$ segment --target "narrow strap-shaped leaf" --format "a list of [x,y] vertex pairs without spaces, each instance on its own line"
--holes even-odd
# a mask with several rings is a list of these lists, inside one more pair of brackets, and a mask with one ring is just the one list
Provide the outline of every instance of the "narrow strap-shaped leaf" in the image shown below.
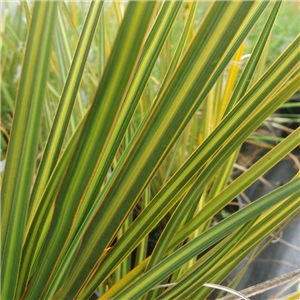
[[184,29],[180,38],[180,40],[177,46],[175,51],[174,56],[169,67],[161,85],[159,92],[160,94],[164,89],[164,88],[167,84],[178,64],[183,54],[188,39],[188,35],[193,25],[193,21],[195,16],[197,5],[197,1],[193,1],[191,5],[191,8],[188,17],[187,21],[185,24]]
[[107,299],[113,299],[115,295],[116,295],[125,288],[131,283],[143,274],[147,264],[148,264],[149,259],[147,258],[143,261],[132,270],[118,282],[111,287],[110,288],[107,292],[100,296],[99,300],[100,298],[101,300],[101,296],[105,297]]
[[36,256],[44,241],[41,233],[46,230],[45,225],[49,224],[49,220],[53,217],[49,213],[54,203],[52,201],[61,182],[79,138],[85,119],[85,117],[78,126],[78,127],[73,136],[70,140],[64,152],[61,156],[58,163],[55,167],[43,194],[40,202],[33,216],[28,221],[22,253],[22,261],[18,283],[17,296],[21,297],[21,295],[24,291],[26,285],[27,285],[31,271],[31,268],[34,262],[37,258]]
[[[219,95],[216,97],[220,97],[212,101],[213,109],[212,107],[213,113],[212,118],[207,122],[212,122],[215,127],[222,118],[224,110],[228,105],[232,91],[236,82],[237,77],[239,69],[239,65],[241,61],[241,57],[243,53],[245,47],[245,43],[243,43],[236,53],[231,64],[228,75],[223,98],[221,98],[221,85],[222,75],[216,88]],[[206,202],[216,195],[216,193],[226,186],[230,178],[233,169],[234,163],[236,160],[239,150],[235,150],[237,151],[231,155],[224,166],[220,169],[213,182],[208,194],[205,198],[203,202]],[[203,228],[209,225],[209,221],[201,227]]]
[[[104,259],[105,266],[102,264],[101,268],[97,274],[98,280],[105,279],[101,276],[106,276],[118,259],[121,259],[124,254],[134,248],[135,243],[138,242],[138,237],[147,234],[143,231],[149,232],[170,209],[174,206],[176,202],[172,202],[174,195],[179,192],[182,187],[199,169],[210,157],[208,153],[203,156],[206,142],[208,144],[209,138],[204,144],[199,147],[186,163],[168,183],[162,191],[155,198],[135,221],[133,226],[130,227],[121,240],[123,243],[118,242],[108,255],[108,260]],[[259,112],[255,110],[256,116],[260,116],[260,121],[254,115],[252,121],[244,126],[249,130],[244,139],[274,110],[293,93],[297,90],[297,77],[286,90],[278,98],[274,103],[269,102],[269,108],[265,107]],[[284,82],[287,75],[283,76],[286,72],[286,65],[285,58],[291,55],[290,67],[296,65],[297,68],[297,44],[300,40],[297,38],[291,46],[274,65],[268,73],[270,75],[272,74],[271,70],[280,68],[284,72],[277,77]],[[230,130],[234,130],[247,115],[266,97],[262,90],[262,93],[245,112],[245,115],[231,124]],[[214,139],[210,142],[219,144],[219,148],[224,142],[225,137],[224,132],[216,137],[216,131],[210,138]],[[255,90],[252,90],[246,99],[250,100],[251,96]],[[260,85],[269,77],[266,76],[259,85]],[[293,69],[287,73],[293,74]],[[242,103],[238,105],[241,107],[245,104]],[[237,115],[235,111],[232,116]],[[221,128],[226,124],[222,123]],[[253,123],[250,127],[251,122]]]
[[249,231],[249,229],[253,224],[257,218],[253,218],[255,219],[248,221],[244,226],[240,227],[220,242],[207,253],[205,254],[193,264],[194,265],[190,268],[176,280],[176,286],[172,287],[165,292],[159,297],[156,299],[174,299],[179,296],[182,292],[186,293],[187,289],[190,294],[191,287],[193,287],[196,280],[211,270],[220,259],[234,248],[245,234]]
[[55,266],[70,230],[79,202],[103,148],[111,126],[115,119],[116,114],[122,102],[128,83],[133,71],[154,6],[156,2],[130,2],[128,6],[111,54],[93,103],[89,112],[67,172],[59,190],[56,199],[53,219],[48,236],[41,257],[42,258],[46,256],[47,260],[40,259],[38,268],[30,283],[25,295],[23,299],[34,299],[40,297],[45,290],[45,286],[50,283],[52,270]]
[[[216,213],[217,213],[219,209],[214,210],[213,208],[213,212],[209,207],[210,205],[215,208],[218,206],[213,203],[217,203],[214,201],[215,202],[210,202],[206,208],[202,211],[205,212],[209,212],[210,210],[209,216],[204,217],[201,212],[201,216],[199,215],[198,221],[197,225],[193,226],[193,230],[189,230],[189,226],[184,229],[185,234],[181,234],[180,232],[177,239],[177,234],[175,237],[175,241],[170,244],[172,245],[167,245],[166,249],[167,248],[169,249],[175,246],[181,241],[188,237],[188,236],[191,232],[200,226],[206,220],[211,217]],[[285,145],[281,145],[284,147],[284,149],[286,145],[289,148],[284,150],[284,152],[280,154],[280,156],[277,161],[284,156],[291,150],[299,143],[297,138],[298,134],[296,131],[295,135],[291,135],[289,140],[287,140]],[[264,172],[264,167],[269,168],[273,165],[274,165],[275,161],[270,165],[268,165],[270,163],[269,158],[271,156],[267,156],[263,159],[263,163],[267,165],[260,165],[262,164],[255,165],[253,172],[256,172],[256,168],[262,167],[262,172]],[[293,85],[292,91],[289,91],[289,87],[287,87],[288,94],[283,96],[281,99],[281,102],[288,97],[288,95],[292,93],[296,90],[297,90],[297,83],[299,79],[300,78],[295,78],[291,85]],[[133,236],[127,235],[127,238],[123,240],[125,241],[124,242],[128,243],[134,243],[135,240],[137,240],[136,236],[132,235]],[[263,111],[268,114],[273,110],[276,108],[271,108],[271,109],[268,113],[265,106],[260,110],[262,111],[257,111],[257,116],[261,115],[262,117],[263,113]],[[122,240],[122,243],[116,245],[116,252],[118,252],[118,250],[122,254],[121,249],[126,247]],[[136,225],[138,226],[134,229],[136,230],[131,231],[132,234],[138,232],[137,229],[141,230],[142,229],[138,227],[142,225]],[[157,217],[158,211],[152,215],[149,216],[152,221],[154,219],[153,218]],[[106,267],[106,263],[113,263],[110,259],[106,262],[104,259],[105,265],[105,269]],[[275,157],[280,153],[276,153],[272,152],[272,156],[274,155]],[[248,133],[248,134],[252,131],[251,127]],[[256,176],[256,178],[252,178],[252,182],[257,178]],[[225,205],[231,200],[227,199],[227,201]],[[207,175],[206,175],[201,178],[204,180],[203,177],[206,178]],[[129,242],[130,237],[134,238],[130,241]],[[112,259],[115,257],[113,256],[108,258]],[[242,189],[240,191],[242,191],[245,186],[240,188]],[[261,175],[257,174],[255,174],[259,177]],[[250,121],[251,124],[254,121]],[[239,191],[236,191],[238,195]],[[251,169],[250,175],[252,173]],[[225,197],[223,193],[221,194]],[[114,248],[112,252],[113,253],[114,252]],[[277,106],[279,105],[277,102]],[[248,127],[247,125],[244,126]],[[222,156],[222,154],[219,155]],[[104,264],[103,267],[104,269]]]
[[[252,6],[254,2],[216,2],[206,23],[202,26],[165,91],[157,101],[143,128],[135,145],[129,155],[110,189],[102,202],[98,213],[94,218],[84,237],[81,249],[68,281],[63,288],[62,297],[74,290],[79,278],[85,277],[87,272],[96,266],[97,259],[90,254],[94,251],[102,251],[112,239],[122,221],[133,206],[162,161],[165,157],[184,127],[182,124],[189,112],[199,106],[198,95],[214,70],[233,37]],[[215,22],[221,18],[223,22]]]
[[[163,295],[165,299],[174,299],[177,297],[183,299],[194,293],[196,291],[200,289],[205,282],[211,282],[211,279],[216,275],[219,277],[221,273],[223,278],[239,263],[263,240],[281,223],[292,213],[296,206],[297,201],[299,198],[300,193],[298,192],[291,196],[276,208],[267,216],[258,221],[234,247],[229,251],[225,252],[221,251],[204,268],[199,266],[199,270],[196,269],[191,276],[183,276],[175,287],[170,289]],[[195,299],[203,299],[207,297],[201,293],[194,296]]]
[[[247,222],[262,212],[266,209],[275,205],[286,198],[298,192],[298,190],[300,178],[290,182],[270,193],[262,197],[219,223],[189,243],[183,246],[178,250],[163,260],[126,288],[113,299],[137,299],[186,262],[190,259],[203,251],[224,237],[237,227]],[[103,299],[105,299],[105,295],[103,295]]]
[[[203,174],[201,174],[195,182],[193,188],[188,193],[176,209],[163,233],[160,237],[159,241],[156,245],[152,258],[150,262],[149,268],[162,258],[164,252],[166,251],[169,241],[173,236],[184,216],[192,204],[193,201],[199,197],[205,186],[214,174],[213,171],[215,167],[216,171],[220,166],[220,162],[219,165],[215,164],[213,169],[211,164],[206,168]],[[256,85],[238,104],[216,129],[211,136],[212,138],[216,134],[221,134],[220,138],[224,138],[227,134],[231,135],[230,130],[225,134],[226,128],[231,122],[236,122],[236,127],[246,118],[244,117],[250,114],[256,105],[252,102],[245,103],[250,96],[254,97],[260,93],[270,94],[272,90],[267,86],[264,91],[263,86],[267,84],[270,79],[274,78],[272,83],[273,87],[275,82],[284,79],[283,75],[279,75],[280,69],[285,75],[286,71],[286,65],[289,61],[290,68],[293,68],[296,61],[294,63],[292,57],[287,57],[286,62],[272,74],[268,71],[265,75],[265,79],[269,78],[268,80],[263,80]],[[248,130],[248,136],[254,128],[255,124],[262,116],[266,111],[258,116],[250,125],[250,127],[246,127],[244,132],[241,131],[239,138]],[[206,150],[213,150],[213,148],[203,146],[202,154],[203,156]],[[225,148],[223,145],[224,156],[219,155],[220,159],[226,158],[225,152]],[[205,142],[209,143],[210,138],[206,140],[202,145],[205,145]],[[292,87],[290,93],[294,93],[295,91]],[[234,143],[231,141],[229,146],[232,147]],[[294,80],[293,85],[295,89],[296,82]],[[242,113],[243,110],[245,114],[243,118]],[[215,147],[211,154],[217,149]],[[241,112],[237,112],[241,107]],[[274,79],[277,74],[277,80]],[[224,125],[228,120],[228,124]],[[281,99],[286,100],[287,98],[283,98]],[[248,122],[250,118],[245,121]],[[288,94],[284,96],[288,97]],[[296,54],[297,51],[293,53]],[[248,105],[251,106],[247,108]]]
[[2,299],[13,299],[15,292],[20,264],[21,252],[24,236],[28,204],[28,199],[35,169],[35,164],[40,126],[43,108],[45,90],[47,79],[53,29],[53,21],[56,15],[56,2],[39,2],[35,3],[28,37],[19,86],[14,114],[14,119],[10,139],[4,176],[2,186],[2,196],[1,200],[2,208],[2,275]]
[[[151,257],[146,258],[141,264],[137,266],[130,272],[108,290],[105,294],[105,298],[112,299],[125,288],[127,287],[127,285],[134,281],[143,274],[145,269],[148,262]],[[234,231],[229,235],[221,241],[205,254],[201,256],[193,266],[183,275],[179,278],[191,273],[199,267],[205,265],[207,261],[219,252],[230,240],[235,239],[235,236],[241,232],[242,227],[240,227]],[[247,231],[253,223],[252,220],[243,226]],[[173,284],[174,273],[171,280]],[[245,235],[243,231],[240,236]],[[152,290],[154,290],[158,287],[156,287]]]
[[91,3],[86,19],[74,56],[62,94],[52,126],[39,168],[32,193],[31,198],[31,207],[35,211],[37,203],[40,199],[50,175],[58,159],[67,129],[82,77],[85,65],[96,28],[100,13],[103,5],[103,1],[96,1]]
[[[61,4],[58,11],[58,22],[55,37],[56,43],[55,43],[59,69],[60,71],[60,78],[64,86],[68,74],[68,70],[71,64],[73,56],[71,46],[71,42],[68,38],[68,33],[66,27],[65,21],[63,19],[63,12]],[[69,132],[73,133],[76,127],[76,112],[80,118],[84,114],[83,103],[80,93],[77,93],[77,100],[74,106],[73,112],[70,121]],[[65,140],[68,136],[66,133]],[[80,109],[78,113],[78,105]]]
[[[215,81],[219,76],[222,71],[230,60],[235,51],[236,51],[245,37],[257,20],[265,8],[267,4],[267,2],[261,2],[247,22],[234,42],[232,46],[226,55],[224,59],[211,80],[209,82],[199,101],[200,102],[204,99],[209,91],[209,90],[213,85]],[[145,122],[151,111],[151,109],[147,112],[145,120],[144,119],[140,127],[137,131],[135,135],[136,135],[136,139],[139,133],[145,124]],[[112,178],[117,173],[117,169],[112,175]],[[132,141],[132,146],[135,142],[136,141]],[[108,184],[103,188],[106,189],[108,185]],[[117,167],[119,171],[119,163]],[[193,114],[191,112],[190,116]],[[113,182],[114,180],[115,179],[111,180]],[[123,164],[124,160],[122,160]],[[187,123],[186,121],[185,124]],[[121,165],[121,160],[120,163]]]
[[222,118],[226,108],[228,107],[229,101],[231,98],[232,93],[238,77],[237,78],[241,62],[241,58],[244,50],[245,45],[245,41],[238,50],[232,60],[229,68],[225,88],[224,86],[224,91],[223,96],[220,100],[219,107],[218,116],[219,114],[219,119]]
[[[80,35],[77,30],[72,20],[72,16],[67,6],[67,3],[65,2],[61,2],[60,5],[60,9],[61,7],[63,14],[65,22],[66,20],[66,25],[70,30],[74,36],[75,39],[78,40]],[[88,71],[88,76],[89,80],[87,81],[90,83],[95,87],[97,87],[98,83],[97,77],[95,73],[94,69],[91,64],[89,60],[86,63],[86,67]],[[83,81],[85,81],[85,78],[83,78]]]
[[[155,23],[148,36],[134,77],[128,92],[126,96],[124,104],[122,108],[121,113],[111,134],[107,145],[87,190],[76,218],[76,223],[72,229],[75,234],[79,226],[86,211],[95,197],[111,164],[113,158],[118,148],[136,106],[144,88],[151,71],[171,28],[182,2],[166,2],[162,7],[157,18],[156,17]],[[64,263],[61,270],[60,268],[56,269],[56,274],[62,275],[62,269],[67,270]],[[67,251],[68,261],[69,265],[72,261],[70,258],[75,254],[73,250],[73,255]],[[55,281],[59,282],[59,278],[52,281],[52,290],[56,286]],[[76,247],[73,243],[71,247]]]
[[25,12],[25,15],[27,24],[31,23],[30,22],[30,17],[31,19],[30,13],[30,9],[28,4],[27,1],[20,1],[23,8]]
[[110,166],[123,138],[125,132],[139,101],[160,52],[169,34],[176,16],[182,4],[182,1],[177,1],[171,2],[167,1],[162,6],[153,26],[150,31],[145,43],[135,74],[124,101],[121,112],[111,133],[106,147],[102,156],[101,157],[94,175],[90,183],[81,205],[76,221],[77,223],[73,229],[75,233],[83,218],[97,196],[105,178]]
[[[203,191],[205,187],[222,165],[226,162],[226,158],[236,149],[265,118],[264,113],[272,113],[275,109],[277,107],[297,90],[297,82],[300,77],[300,75],[298,75],[272,99],[272,98],[266,103],[270,105],[267,109],[267,105],[262,105],[262,107],[258,107],[255,113],[255,117],[250,115],[232,135],[234,136],[219,150],[216,150],[216,153],[206,166],[200,172],[192,187],[191,188],[182,200],[177,207],[160,238],[153,253],[149,268],[162,258],[168,246],[183,218],[197,197],[199,197]],[[239,113],[235,113],[235,117],[238,117]],[[251,108],[247,113],[251,112]],[[207,211],[203,209],[202,211]]]
[[[145,237],[139,245],[137,249],[136,260],[136,265],[137,265],[146,259],[147,255],[147,250],[149,238],[147,237]],[[149,203],[151,198],[151,195],[150,186],[145,190],[144,195],[142,202],[141,209],[145,209]]]
[[[278,228],[278,224],[282,223],[295,214],[299,207],[299,199],[300,193],[298,192],[284,200],[284,202],[273,209],[270,213],[255,224],[239,244],[229,253],[228,253],[197,282],[198,286],[193,285],[191,290],[192,292],[198,289],[203,283],[208,281],[216,283],[222,282],[232,270],[240,264],[250,253],[256,247],[275,230]],[[203,287],[197,291],[192,298],[194,300],[206,298],[211,291],[208,291]]]
[[239,99],[243,97],[247,90],[254,72],[257,67],[258,61],[261,56],[271,32],[273,27],[281,5],[281,1],[276,1],[268,19],[260,35],[248,61],[236,86],[230,99],[230,101],[226,108],[224,115],[226,115]]
[[195,217],[186,224],[185,228],[178,232],[174,238],[172,245],[176,245],[186,237],[191,232],[195,230],[209,218],[219,211],[248,187],[263,174],[275,165],[279,161],[283,158],[296,147],[300,144],[299,140],[300,128],[298,128],[279,144],[270,151],[228,186],[218,195],[209,201],[203,210],[198,213]]
[[102,76],[104,69],[106,61],[106,57],[105,32],[106,27],[105,26],[105,18],[104,14],[101,14],[99,22],[99,31],[98,33],[99,45],[98,45],[100,53],[99,54],[99,76]]
[[[243,228],[239,228],[234,231],[205,254],[184,274],[176,281],[174,286],[169,288],[159,299],[176,299],[181,299],[185,298],[182,292],[187,295],[199,289],[203,293],[206,288],[201,287],[202,283],[209,282],[220,283],[237,264],[263,239],[269,235],[278,225],[278,222],[283,222],[292,213],[297,209],[297,199],[299,199],[299,194],[296,193],[281,204],[277,205],[266,218],[262,219],[249,230],[250,227],[256,222],[257,218],[250,220]],[[118,293],[128,286],[129,282],[134,282],[142,274],[149,257],[142,264],[134,269],[119,282],[109,289],[101,299],[114,299]],[[233,253],[223,253],[222,249],[227,247],[228,243],[233,244],[236,235],[243,235],[247,233],[243,239],[250,241],[247,248],[244,243],[238,247],[233,247]],[[208,294],[199,293],[194,295],[193,299],[206,299]],[[263,235],[261,230],[256,236],[257,230],[261,229],[264,224],[268,225],[267,232],[265,229]],[[219,274],[212,278],[214,272]],[[272,219],[272,225],[268,222]]]

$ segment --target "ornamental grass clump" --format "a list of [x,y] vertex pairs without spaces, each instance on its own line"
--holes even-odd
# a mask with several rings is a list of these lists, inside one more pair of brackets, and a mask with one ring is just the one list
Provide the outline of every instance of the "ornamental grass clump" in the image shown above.
[[[270,149],[237,178],[231,176],[244,141],[256,141],[254,132],[298,91],[300,77],[299,72],[300,36],[293,36],[282,52],[270,62],[266,59],[272,44],[271,35],[282,3],[265,1],[217,1],[213,2],[149,1],[69,3],[50,1],[23,2],[15,6],[13,22],[9,3],[2,13],[2,77],[1,90],[3,107],[1,129],[3,161],[1,211],[2,299],[123,299],[206,299],[213,290],[211,284],[219,284],[277,228],[299,215],[299,172],[293,179],[215,224],[214,217],[271,168],[299,146],[299,127],[272,148],[262,136],[259,142]],[[251,45],[247,44],[249,33],[257,32]]]

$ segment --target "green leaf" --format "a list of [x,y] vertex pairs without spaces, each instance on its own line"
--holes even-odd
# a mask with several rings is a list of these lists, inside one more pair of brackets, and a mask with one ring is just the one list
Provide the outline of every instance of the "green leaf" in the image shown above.
[[[72,224],[74,214],[76,213],[77,207],[102,150],[108,133],[121,103],[127,87],[127,83],[132,73],[143,39],[143,32],[146,31],[155,3],[141,2],[131,2],[128,6],[127,11],[125,15],[113,49],[100,84],[97,91],[94,101],[89,111],[78,142],[67,172],[56,197],[54,213],[49,233],[39,261],[39,266],[31,281],[29,288],[26,292],[24,299],[30,299],[38,297],[43,293],[45,284],[49,281],[49,276],[59,257]],[[46,256],[47,260],[41,259]],[[130,31],[130,35],[126,34]],[[118,85],[118,89],[114,88]]]
[[[219,223],[189,243],[183,246],[178,250],[163,260],[154,267],[144,274],[137,280],[128,286],[113,299],[137,299],[169,275],[179,267],[193,257],[197,255],[224,237],[237,227],[247,222],[268,208],[273,206],[288,197],[296,193],[299,198],[298,187],[299,189],[300,180],[299,178],[283,186],[263,197]],[[106,299],[106,295],[103,295],[102,299]]]
[[65,84],[56,113],[51,129],[44,151],[31,196],[31,209],[35,210],[38,202],[40,199],[50,175],[58,159],[67,129],[82,77],[85,65],[96,28],[100,13],[103,6],[103,1],[92,2],[81,34],[79,40],[74,56]]
[[78,225],[73,227],[73,231],[76,232],[87,212],[93,203],[93,199],[97,197],[100,188],[112,163],[114,157],[118,149],[134,112],[137,106],[158,56],[167,38],[179,9],[182,3],[180,0],[175,2],[165,2],[162,6],[156,19],[154,25],[151,29],[143,47],[142,53],[136,69],[135,74],[125,98],[121,111],[109,137],[107,145],[99,161],[96,169],[82,202],[78,216],[76,221]]
[[207,18],[207,20],[200,29],[194,40],[165,91],[156,102],[138,137],[133,149],[129,153],[120,170],[114,179],[113,185],[108,190],[101,203],[100,209],[85,233],[77,260],[72,269],[69,279],[62,289],[61,297],[65,298],[87,275],[97,264],[98,257],[93,257],[92,252],[102,252],[113,239],[114,235],[136,202],[183,128],[182,124],[188,114],[199,106],[198,96],[206,81],[211,75],[236,32],[253,3],[216,2]]
[[[202,285],[207,282],[220,283],[248,254],[253,259],[258,255],[262,242],[272,231],[287,225],[298,214],[296,210],[299,199],[299,173],[292,181],[231,215],[224,207],[298,146],[300,129],[286,129],[283,122],[297,121],[296,115],[273,111],[296,105],[283,102],[296,100],[299,87],[299,57],[300,37],[294,27],[292,5],[279,1],[217,1],[204,3],[177,1],[88,2],[30,3],[24,1],[20,4],[4,3],[1,52],[1,94],[3,101],[1,128],[1,145],[6,154],[2,185],[2,272],[2,299],[89,299],[99,295],[104,299],[172,299],[176,298],[206,299],[213,289]],[[255,163],[246,166],[245,172],[229,184],[234,162],[244,151],[243,142],[251,142],[271,150]],[[281,128],[292,133],[286,138],[265,136],[266,129],[273,128],[275,133]],[[280,22],[286,39],[270,40]],[[176,284],[166,288],[156,287],[166,283]],[[241,56],[245,52],[249,57],[246,64]],[[283,21],[283,15],[289,15],[289,22]],[[233,287],[237,285],[240,275],[234,279]],[[220,213],[224,220],[218,223]],[[276,141],[281,142],[272,149]]]
[[[230,252],[225,255],[214,267],[197,282],[194,281],[195,284],[199,283],[201,285],[209,280],[211,282],[221,282],[226,276],[230,272],[239,265],[242,260],[246,258],[253,249],[279,227],[278,225],[294,215],[299,205],[298,204],[300,195],[299,191],[287,198],[283,203],[272,209],[270,213],[259,220],[249,231],[240,243]],[[198,292],[193,295],[192,300],[206,298],[211,291],[205,288],[201,288]],[[191,292],[198,289],[200,285],[196,286],[194,284],[191,288]],[[180,295],[184,297],[184,293]]]
[[240,78],[232,95],[229,103],[226,108],[225,115],[230,111],[237,101],[239,101],[243,97],[247,90],[249,86],[252,77],[257,67],[260,58],[265,48],[267,41],[268,40],[275,22],[277,16],[282,2],[278,0],[274,5],[274,6],[266,23],[262,31],[252,52],[249,60],[246,65]]
[[243,191],[253,183],[261,176],[282,159],[290,152],[299,145],[299,141],[300,127],[259,160],[215,197],[209,201],[203,209],[193,219],[188,222],[184,228],[177,233],[171,245],[175,245],[186,238],[189,234],[195,230],[208,219],[219,211],[235,198]]
[[[272,211],[267,217],[262,218],[257,222],[246,232],[241,240],[237,243],[233,237],[216,255],[203,266],[198,265],[193,268],[193,272],[184,275],[178,282],[175,287],[170,289],[162,295],[163,299],[174,299],[177,297],[183,299],[195,293],[193,299],[205,299],[208,295],[202,293],[208,289],[200,287],[207,282],[220,283],[220,280],[216,280],[215,278],[225,278],[226,274],[239,264],[250,252],[253,249],[268,236],[271,232],[275,230],[277,226],[292,214],[296,208],[296,203],[299,198],[300,193],[295,193]],[[242,234],[244,230],[238,230],[238,235]],[[229,251],[223,250],[227,248],[233,248]],[[199,294],[194,292],[199,290]]]
[[53,29],[52,23],[55,19],[56,11],[56,2],[37,2],[35,4],[26,46],[25,54],[14,114],[14,120],[10,137],[9,147],[3,181],[2,188],[2,196],[1,200],[2,210],[2,271],[5,276],[2,276],[2,299],[13,299],[17,285],[17,281],[21,260],[21,255],[27,212],[27,204],[34,173],[38,142],[39,132],[39,128],[41,121],[45,90],[47,79]]
[[[127,249],[133,249],[136,242],[138,242],[138,237],[148,233],[157,223],[174,205],[181,197],[173,198],[183,187],[183,186],[199,169],[202,165],[202,175],[198,177],[198,182],[194,183],[195,188],[194,192],[190,191],[190,200],[196,199],[203,187],[220,166],[220,162],[216,159],[213,168],[210,163],[205,170],[203,166],[213,153],[217,152],[218,147],[223,150],[218,153],[218,159],[226,159],[227,155],[233,151],[243,141],[247,138],[254,129],[284,101],[290,97],[298,88],[297,82],[300,78],[296,77],[288,86],[272,99],[266,99],[266,104],[258,106],[261,101],[265,98],[265,94],[261,88],[261,95],[254,95],[258,88],[254,86],[238,104],[204,143],[199,146],[199,147],[155,198],[139,217],[135,222],[135,225],[129,229],[122,239],[122,243],[117,244],[107,257],[108,261],[103,261],[99,276],[112,268],[111,264],[120,259]],[[282,60],[278,60],[265,75],[271,75],[269,80],[274,80],[271,70],[276,69],[281,69],[283,73],[278,73],[278,79],[283,80],[285,76],[281,75],[286,73],[286,63],[285,58],[289,56],[290,51],[298,51],[295,46],[299,42],[297,38],[292,46],[282,56]],[[182,210],[178,210],[178,221],[182,220]],[[245,122],[242,128],[236,129],[243,119]],[[267,76],[256,85],[261,86],[268,77]],[[182,202],[186,210],[191,206],[186,202]],[[289,66],[293,68],[296,62],[295,60]],[[226,140],[226,137],[231,138],[226,141],[227,147],[223,146]],[[178,228],[175,223],[172,230],[176,230]],[[251,117],[245,118],[253,111]],[[267,86],[265,91],[269,91],[269,86]],[[167,247],[160,248],[165,251]],[[104,268],[104,262],[108,264]],[[247,105],[246,98],[249,101]],[[225,131],[226,125],[229,125]],[[172,237],[171,233],[168,237]]]

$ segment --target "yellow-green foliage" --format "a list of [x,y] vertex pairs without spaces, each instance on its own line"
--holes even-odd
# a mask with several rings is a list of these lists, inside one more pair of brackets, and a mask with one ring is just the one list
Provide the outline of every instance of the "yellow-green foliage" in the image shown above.
[[[2,107],[1,138],[2,162],[5,166],[2,176],[1,223],[2,300],[21,299],[88,299],[93,295],[105,299],[205,299],[213,289],[203,286],[206,282],[219,283],[276,228],[299,214],[298,208],[300,180],[298,174],[289,182],[216,224],[213,219],[221,210],[299,145],[300,128],[296,129],[272,148],[267,142],[269,138],[253,133],[299,89],[299,67],[300,37],[286,23],[281,45],[276,38],[281,5],[284,11],[290,11],[294,3],[259,1],[217,1],[213,2],[171,1],[88,2],[23,1],[19,4],[3,3],[1,34],[1,85]],[[242,145],[247,140],[272,149],[233,181],[231,175]],[[154,288],[168,282],[175,283],[165,288]]]

